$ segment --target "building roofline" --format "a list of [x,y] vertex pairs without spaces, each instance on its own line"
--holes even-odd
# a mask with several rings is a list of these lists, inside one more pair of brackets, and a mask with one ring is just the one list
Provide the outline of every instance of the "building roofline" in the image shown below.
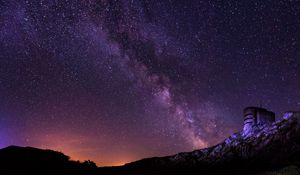
[[249,106],[249,107],[244,108],[243,112],[244,114],[248,112],[249,111],[262,111],[266,112],[271,113],[274,115],[276,114],[272,111],[270,111],[265,108],[253,106]]

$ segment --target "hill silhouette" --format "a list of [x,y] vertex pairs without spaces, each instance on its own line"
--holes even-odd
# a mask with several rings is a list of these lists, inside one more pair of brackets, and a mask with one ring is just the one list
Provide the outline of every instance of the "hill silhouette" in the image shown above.
[[257,126],[254,133],[243,135],[243,133],[236,133],[229,137],[219,144],[211,147],[191,152],[181,153],[172,156],[148,158],[117,167],[97,167],[94,162],[88,161],[82,162],[69,160],[71,159],[62,153],[49,150],[45,150],[28,147],[11,146],[0,150],[0,174],[6,175],[23,174],[36,174],[79,175],[150,175],[201,174],[205,175],[214,174],[246,174],[269,175],[295,175],[300,174],[300,112],[287,112],[281,120],[275,122],[271,125],[267,126],[265,125]]
[[10,146],[0,150],[0,174],[2,175],[21,174],[19,173],[26,174],[35,174],[53,175],[55,174],[60,175],[75,174],[73,175],[91,174],[95,174],[97,167],[93,162],[89,161],[82,162],[69,160],[71,159],[62,153],[50,150],[46,150],[29,147]]

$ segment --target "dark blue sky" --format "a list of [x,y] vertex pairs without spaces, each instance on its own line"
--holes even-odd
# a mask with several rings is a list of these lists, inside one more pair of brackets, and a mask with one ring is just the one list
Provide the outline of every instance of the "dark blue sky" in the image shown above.
[[117,165],[145,157],[167,155],[182,151],[187,151],[212,145],[242,128],[242,111],[245,106],[261,105],[277,113],[279,118],[285,110],[300,110],[300,99],[299,16],[300,6],[296,0],[212,1],[189,1],[103,0],[99,1],[43,0],[30,1],[0,0],[0,146],[17,145],[26,145],[63,151],[75,159],[92,159],[100,165]]

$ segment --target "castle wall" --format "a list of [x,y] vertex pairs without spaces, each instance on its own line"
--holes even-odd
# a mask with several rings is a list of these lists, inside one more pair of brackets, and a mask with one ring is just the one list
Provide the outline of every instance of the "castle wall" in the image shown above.
[[253,131],[253,127],[257,126],[258,125],[269,125],[275,121],[275,114],[272,112],[267,110],[267,109],[255,107],[249,107],[244,109],[244,122],[243,133],[247,135]]
[[256,115],[255,111],[249,110],[248,111],[244,111],[244,123],[243,132],[246,134],[250,133],[252,129],[252,127],[256,122],[255,115]]
[[273,112],[267,111],[258,111],[257,116],[257,124],[268,125],[272,124],[275,120],[275,114]]

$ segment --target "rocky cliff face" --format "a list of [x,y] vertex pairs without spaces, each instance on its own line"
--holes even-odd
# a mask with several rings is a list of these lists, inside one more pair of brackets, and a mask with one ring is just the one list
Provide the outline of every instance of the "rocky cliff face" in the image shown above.
[[194,152],[181,153],[171,156],[159,158],[153,158],[145,159],[125,165],[126,168],[143,169],[191,169],[195,168],[198,169],[211,171],[212,170],[228,170],[232,171],[237,170],[249,171],[249,172],[257,170],[282,167],[288,165],[298,165],[300,161],[300,112],[287,112],[281,120],[274,122],[271,126],[261,125],[257,126],[250,134],[236,133],[231,136],[219,144],[209,148],[192,151]]

